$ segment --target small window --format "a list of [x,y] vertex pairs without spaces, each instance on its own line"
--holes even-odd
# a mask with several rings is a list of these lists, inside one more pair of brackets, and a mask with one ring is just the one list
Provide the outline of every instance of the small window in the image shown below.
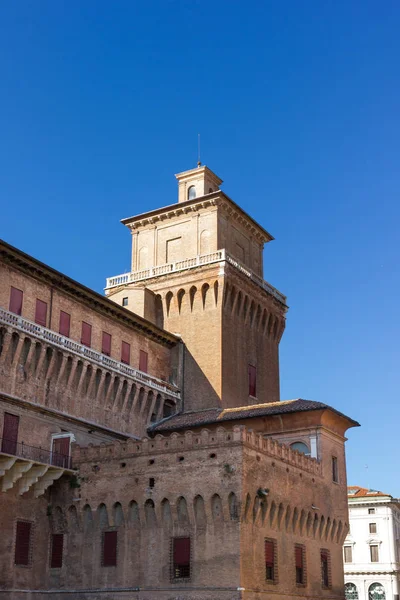
[[375,514],[375,508],[369,508],[368,510],[368,514]]
[[195,199],[196,197],[196,189],[194,185],[193,185],[188,188],[188,200]]
[[276,540],[270,539],[265,539],[265,557],[266,579],[267,581],[276,583],[277,579],[276,566],[277,568],[276,553]]
[[356,585],[352,583],[346,583],[345,586],[345,600],[358,600],[359,597]]
[[39,299],[36,299],[35,318],[35,323],[36,323],[44,327],[46,327],[47,321],[47,303]]
[[15,558],[15,565],[28,566],[30,563],[30,552],[32,524],[31,522],[23,521],[17,521],[16,526]]
[[102,332],[102,353],[107,356],[111,356],[111,340],[112,338],[110,334],[106,332]]
[[61,310],[60,312],[59,333],[65,337],[69,337],[70,335],[70,314],[67,313]]
[[370,558],[371,562],[379,562],[379,550],[378,545],[370,545]]
[[103,532],[102,541],[102,566],[108,567],[117,566],[117,531],[107,531]]
[[323,588],[331,588],[330,573],[330,554],[328,550],[323,549],[320,553],[321,569],[321,582]]
[[149,372],[148,371],[148,353],[142,350],[140,350],[139,361],[139,370],[145,373]]
[[295,545],[295,563],[296,585],[306,585],[305,570],[305,550],[304,546],[300,545]]
[[256,367],[252,365],[248,364],[248,378],[249,392],[249,396],[256,398]]
[[91,347],[91,342],[92,326],[86,322],[82,322],[81,340],[81,344],[87,346],[87,347]]
[[122,341],[121,346],[121,362],[122,362],[129,365],[130,363],[130,344],[126,342]]
[[53,534],[51,538],[51,545],[50,568],[61,568],[63,561],[63,538],[64,538],[63,534]]
[[154,488],[155,486],[155,478],[149,478],[149,488]]
[[306,444],[302,442],[295,442],[290,445],[290,447],[292,450],[296,450],[299,452],[308,456],[310,455],[310,450]]
[[9,310],[11,312],[15,314],[20,315],[22,314],[23,294],[23,291],[13,287],[11,287],[10,295]]
[[347,563],[352,563],[352,546],[345,546],[344,549],[344,562]]
[[190,578],[190,537],[172,538],[172,579],[175,580],[184,578],[186,579]]
[[369,533],[374,534],[378,533],[377,532],[377,527],[376,523],[369,523]]
[[128,297],[123,297],[122,300],[122,306],[124,306],[124,307],[128,306]]
[[339,482],[338,473],[338,461],[337,457],[333,456],[332,457],[332,480],[337,483]]

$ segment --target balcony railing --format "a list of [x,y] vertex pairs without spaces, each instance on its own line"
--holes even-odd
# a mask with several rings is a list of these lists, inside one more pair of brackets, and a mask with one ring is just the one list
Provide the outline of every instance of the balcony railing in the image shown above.
[[242,263],[228,253],[225,249],[211,253],[197,256],[193,258],[153,267],[143,270],[123,274],[112,277],[106,279],[106,290],[123,285],[186,270],[209,264],[227,262],[236,268],[274,297],[281,303],[286,304],[286,297],[275,288],[256,274]]
[[113,359],[51,330],[41,326],[13,313],[0,308],[0,322],[14,327],[32,336],[50,343],[56,346],[88,359],[100,365],[104,368],[112,370],[126,376],[134,378],[138,383],[143,384],[158,391],[175,398],[179,398],[180,394],[177,388],[160,379],[140,371]]
[[71,456],[54,452],[38,447],[30,446],[22,442],[17,442],[13,440],[9,440],[4,438],[0,438],[0,444],[1,452],[10,455],[30,461],[42,463],[66,469],[71,469]]

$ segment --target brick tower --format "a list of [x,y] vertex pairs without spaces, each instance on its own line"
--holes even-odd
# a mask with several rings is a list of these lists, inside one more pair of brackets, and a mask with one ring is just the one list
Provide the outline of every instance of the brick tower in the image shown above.
[[263,280],[262,254],[264,245],[274,238],[224,193],[218,188],[223,181],[207,167],[200,166],[176,175],[178,182],[178,203],[121,220],[132,232],[132,260],[130,273],[107,279],[106,293],[109,298],[171,332],[180,335],[185,344],[183,403],[185,410],[198,410],[215,406],[232,407],[279,401],[279,343],[285,327],[286,297]]

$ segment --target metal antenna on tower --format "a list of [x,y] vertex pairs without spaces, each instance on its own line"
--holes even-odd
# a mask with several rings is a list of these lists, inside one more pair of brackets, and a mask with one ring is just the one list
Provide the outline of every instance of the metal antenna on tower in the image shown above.
[[198,135],[198,157],[197,166],[199,167],[201,166],[200,153],[200,132]]

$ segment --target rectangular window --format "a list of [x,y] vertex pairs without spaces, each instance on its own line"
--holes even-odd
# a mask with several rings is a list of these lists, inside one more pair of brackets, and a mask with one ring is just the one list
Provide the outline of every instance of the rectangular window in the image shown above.
[[28,566],[30,563],[30,551],[31,537],[32,523],[25,521],[17,521],[16,526],[15,558],[15,564],[17,565]]
[[47,323],[47,303],[39,299],[36,299],[35,318],[35,323],[36,323],[44,327],[46,327]]
[[88,347],[91,347],[91,342],[92,326],[86,322],[82,322],[81,340],[81,344],[82,344]]
[[347,563],[352,563],[352,546],[345,546],[344,549],[344,562]]
[[103,532],[102,545],[102,566],[117,566],[117,531],[107,531]]
[[276,540],[266,539],[265,542],[265,560],[266,576],[266,580],[272,582],[276,582],[277,578],[276,567],[277,569],[276,550]]
[[59,331],[60,334],[66,337],[70,337],[70,314],[67,313],[61,310],[60,312]]
[[337,457],[333,456],[332,457],[332,480],[337,483],[339,482],[338,473],[338,461]]
[[149,372],[148,371],[148,353],[142,350],[140,350],[139,361],[139,370],[145,373]]
[[304,546],[300,545],[295,545],[295,566],[296,580],[296,584],[301,585],[305,585],[306,582],[305,577],[305,550]]
[[172,579],[190,578],[190,537],[183,537],[181,538],[173,538],[172,543]]
[[374,534],[378,533],[377,532],[377,527],[376,523],[369,523],[369,533]]
[[102,335],[102,353],[108,356],[112,355],[111,354],[111,336],[109,333],[103,332]]
[[50,567],[52,568],[61,568],[63,560],[63,534],[53,534],[51,538],[51,544]]
[[248,377],[249,391],[249,395],[253,397],[256,397],[256,367],[252,365],[248,364]]
[[320,553],[321,567],[321,582],[323,588],[331,588],[330,575],[330,555],[328,550],[323,549]]
[[129,365],[130,363],[130,344],[126,342],[122,341],[121,346],[121,362],[122,362]]
[[70,436],[63,436],[65,437],[54,438],[52,445],[52,451],[51,464],[57,466],[64,468],[70,468]]
[[371,562],[379,562],[379,550],[378,545],[370,545],[370,556]]
[[2,452],[13,455],[15,455],[17,451],[18,436],[19,422],[19,416],[9,413],[4,413],[3,434],[1,448]]
[[9,310],[9,311],[18,315],[22,315],[23,294],[22,290],[16,289],[18,288],[11,287],[10,295]]
[[122,302],[122,306],[126,307],[127,305],[128,307],[128,297],[123,297]]
[[375,508],[369,508],[368,510],[368,514],[375,514]]

